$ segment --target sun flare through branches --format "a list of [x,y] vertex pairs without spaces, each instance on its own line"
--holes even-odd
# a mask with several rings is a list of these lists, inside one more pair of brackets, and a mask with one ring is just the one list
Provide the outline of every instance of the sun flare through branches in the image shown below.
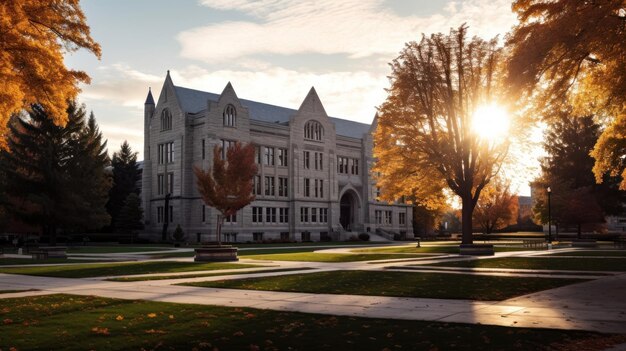
[[474,113],[472,119],[472,131],[482,138],[491,141],[497,141],[508,136],[510,125],[510,118],[507,112],[503,107],[496,104],[491,104],[478,107]]

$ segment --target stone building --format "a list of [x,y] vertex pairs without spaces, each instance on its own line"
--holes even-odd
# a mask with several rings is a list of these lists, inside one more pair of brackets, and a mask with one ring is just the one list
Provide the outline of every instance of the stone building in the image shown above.
[[[372,161],[372,132],[376,126],[328,117],[313,87],[297,110],[238,98],[231,84],[227,84],[221,95],[175,86],[168,72],[157,104],[149,91],[145,104],[143,183],[142,188],[146,235],[153,239],[160,239],[164,220],[169,216],[169,233],[180,223],[189,241],[214,241],[217,211],[204,205],[196,188],[192,166],[196,165],[205,169],[211,168],[214,145],[227,147],[236,141],[255,144],[259,173],[254,179],[255,201],[241,210],[235,216],[226,219],[223,228],[223,241],[240,242],[274,239],[312,241],[323,240],[327,237],[344,240],[363,231],[385,235],[398,234],[412,238],[412,210],[410,205],[401,203],[389,204],[376,201],[377,189],[370,176]],[[167,193],[169,198],[167,210],[165,205]]]

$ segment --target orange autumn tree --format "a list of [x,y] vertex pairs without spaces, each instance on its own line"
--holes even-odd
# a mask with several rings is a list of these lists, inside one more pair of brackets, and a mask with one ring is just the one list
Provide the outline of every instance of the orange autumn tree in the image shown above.
[[84,48],[90,51],[100,59],[101,47],[90,37],[90,30],[79,4],[79,0],[55,0],[51,1],[31,0],[0,1],[0,97],[0,148],[6,147],[7,124],[11,115],[36,103],[44,108],[56,124],[63,125],[67,122],[67,102],[75,99],[80,91],[78,83],[89,83],[90,79],[85,72],[68,69],[64,63],[64,54]]
[[496,230],[516,222],[516,216],[518,209],[518,197],[510,191],[510,183],[500,179],[496,179],[486,187],[477,204],[474,213],[474,221],[484,233],[489,234]]
[[462,200],[462,244],[472,244],[472,214],[483,189],[498,172],[508,152],[508,142],[493,143],[477,134],[472,126],[474,114],[484,105],[496,103],[499,99],[498,74],[497,67],[502,55],[495,39],[488,41],[477,38],[467,39],[467,26],[462,26],[446,35],[441,33],[423,37],[421,41],[407,43],[400,56],[391,63],[392,72],[390,76],[391,86],[386,100],[379,109],[378,126],[375,135],[374,155],[377,159],[375,171],[380,172],[382,178],[391,177],[395,174],[405,174],[407,179],[415,184],[405,186],[411,189],[419,187],[426,192],[437,193],[443,185]]
[[213,165],[212,169],[205,171],[195,166],[193,168],[197,181],[197,187],[205,204],[216,209],[220,212],[217,218],[216,232],[218,245],[221,245],[221,228],[225,217],[233,215],[238,211],[253,201],[256,197],[252,195],[253,185],[253,178],[257,172],[257,167],[254,161],[254,146],[250,144],[244,146],[238,142],[226,150],[226,159],[222,158],[223,150],[221,146],[216,145],[213,154]]
[[515,97],[533,105],[536,115],[542,115],[549,124],[557,114],[551,113],[570,105],[574,107],[573,113],[580,116],[593,115],[608,125],[598,140],[591,155],[595,158],[594,172],[597,183],[602,183],[605,174],[622,177],[620,188],[626,191],[626,162],[623,157],[626,150],[626,72],[624,65],[626,34],[624,27],[626,23],[626,0],[575,1],[571,0],[514,0],[511,8],[518,14],[519,23],[507,37],[507,43],[510,53],[507,63],[508,86],[516,93]]

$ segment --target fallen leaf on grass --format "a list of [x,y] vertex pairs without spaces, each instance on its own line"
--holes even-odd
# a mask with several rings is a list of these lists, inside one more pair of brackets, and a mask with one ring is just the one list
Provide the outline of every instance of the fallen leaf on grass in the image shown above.
[[13,322],[13,320],[11,319],[7,319],[9,318],[3,320],[3,324],[12,324]]
[[166,334],[166,332],[162,330],[154,329],[151,329],[143,331],[147,334]]
[[122,315],[118,315],[116,318],[117,321],[121,321],[125,319],[124,318]]
[[110,335],[109,329],[107,328],[94,327],[90,330],[94,333],[100,335]]
[[148,316],[147,317],[151,318],[155,318],[157,316],[156,313],[150,313],[146,315]]

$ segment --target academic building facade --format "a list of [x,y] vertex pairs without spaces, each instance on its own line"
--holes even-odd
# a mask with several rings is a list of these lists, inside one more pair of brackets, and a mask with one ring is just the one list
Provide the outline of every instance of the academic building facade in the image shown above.
[[257,199],[224,222],[222,241],[239,242],[270,240],[315,241],[328,239],[344,240],[363,232],[377,233],[387,236],[397,234],[409,238],[413,238],[411,205],[398,202],[393,204],[377,201],[377,188],[371,177],[373,140],[372,135],[376,121],[371,125],[329,117],[313,87],[297,110],[241,99],[236,94],[229,82],[220,95],[176,86],[168,73],[156,105],[150,91],[145,103],[144,124],[144,157],[142,181],[142,195],[146,237],[159,241],[164,222],[168,220],[170,234],[178,224],[185,231],[187,241],[214,241],[218,211],[204,204],[197,190],[193,166],[209,169],[212,163],[214,145],[220,145],[227,148],[236,141],[255,144],[258,169],[253,188]]

